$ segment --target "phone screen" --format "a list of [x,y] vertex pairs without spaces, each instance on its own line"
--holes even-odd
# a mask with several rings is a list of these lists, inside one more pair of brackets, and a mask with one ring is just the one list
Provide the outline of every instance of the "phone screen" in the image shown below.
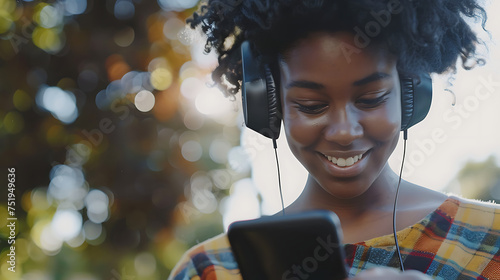
[[244,280],[257,280],[273,279],[294,280],[313,279],[317,280],[326,279],[330,280],[343,279],[347,277],[347,270],[345,262],[345,256],[339,219],[333,212],[324,210],[318,210],[302,213],[279,216],[266,217],[254,220],[235,222],[229,226],[228,237],[236,260]]

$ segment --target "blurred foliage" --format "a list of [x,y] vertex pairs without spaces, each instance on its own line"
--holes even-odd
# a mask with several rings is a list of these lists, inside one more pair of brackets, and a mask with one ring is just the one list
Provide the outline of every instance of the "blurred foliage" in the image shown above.
[[219,204],[235,181],[250,174],[232,171],[227,159],[228,151],[239,144],[239,128],[234,110],[223,116],[214,117],[195,106],[199,95],[193,81],[204,86],[211,67],[194,61],[191,54],[196,42],[194,35],[185,30],[184,21],[196,8],[197,1],[157,0],[72,0],[26,1],[0,0],[0,175],[7,179],[7,167],[16,167],[16,199],[15,214],[17,218],[16,273],[9,272],[7,262],[9,249],[6,243],[9,233],[5,223],[8,216],[6,187],[2,186],[0,198],[0,279],[71,279],[131,279],[165,279],[184,251],[196,243],[223,231]]
[[449,191],[457,191],[464,197],[499,203],[500,201],[500,167],[498,165],[494,156],[492,156],[481,162],[475,162],[471,161],[467,162],[457,175],[455,180],[448,188]]

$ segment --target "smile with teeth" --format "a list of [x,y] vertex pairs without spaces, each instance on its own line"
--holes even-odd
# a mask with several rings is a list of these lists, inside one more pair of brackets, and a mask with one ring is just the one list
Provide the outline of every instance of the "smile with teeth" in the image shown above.
[[361,154],[353,157],[349,157],[345,159],[343,158],[337,158],[330,156],[324,155],[329,161],[340,167],[348,167],[353,165],[357,162],[362,159],[363,154]]

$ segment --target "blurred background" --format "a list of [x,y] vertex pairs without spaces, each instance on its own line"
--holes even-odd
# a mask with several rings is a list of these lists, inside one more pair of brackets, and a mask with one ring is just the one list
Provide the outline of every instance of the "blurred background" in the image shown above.
[[[0,175],[3,179],[0,194],[0,279],[118,280],[125,279],[166,279],[181,255],[190,247],[225,230],[232,221],[272,214],[281,210],[272,142],[243,127],[239,97],[227,98],[211,84],[210,72],[216,64],[215,55],[203,53],[204,41],[198,32],[186,28],[184,22],[197,8],[198,0],[72,0],[28,1],[0,0]],[[485,200],[500,200],[500,135],[495,128],[500,117],[500,74],[497,20],[490,17],[486,32],[478,29],[487,46],[481,53],[487,60],[487,64],[470,71],[459,71],[453,76],[435,77],[435,97],[429,117],[410,132],[404,178],[437,190]],[[286,138],[281,136],[278,145],[286,205],[290,203],[300,194],[307,174],[287,149]],[[7,168],[16,168],[16,273],[8,271],[7,218]],[[402,150],[399,145],[389,163],[395,170],[399,169]],[[488,11],[500,11],[500,3],[487,3]]]

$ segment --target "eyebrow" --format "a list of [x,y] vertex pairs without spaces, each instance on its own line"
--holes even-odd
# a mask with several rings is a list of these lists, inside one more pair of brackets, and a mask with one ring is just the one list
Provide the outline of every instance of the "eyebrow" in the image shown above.
[[324,85],[315,82],[303,80],[299,80],[297,81],[292,81],[288,84],[286,85],[286,89],[289,89],[294,87],[307,89],[316,90],[324,89]]
[[[289,89],[294,87],[315,90],[320,90],[325,88],[325,86],[321,84],[315,82],[304,80],[298,80],[296,81],[292,81],[286,85],[286,89]],[[360,80],[353,82],[354,87],[355,86],[360,86],[365,85],[369,83],[383,79],[389,78],[390,76],[389,74],[382,72],[376,72]]]
[[353,85],[356,86],[360,86],[365,85],[372,82],[388,78],[390,77],[390,75],[386,73],[382,72],[376,72],[360,80],[353,82]]

